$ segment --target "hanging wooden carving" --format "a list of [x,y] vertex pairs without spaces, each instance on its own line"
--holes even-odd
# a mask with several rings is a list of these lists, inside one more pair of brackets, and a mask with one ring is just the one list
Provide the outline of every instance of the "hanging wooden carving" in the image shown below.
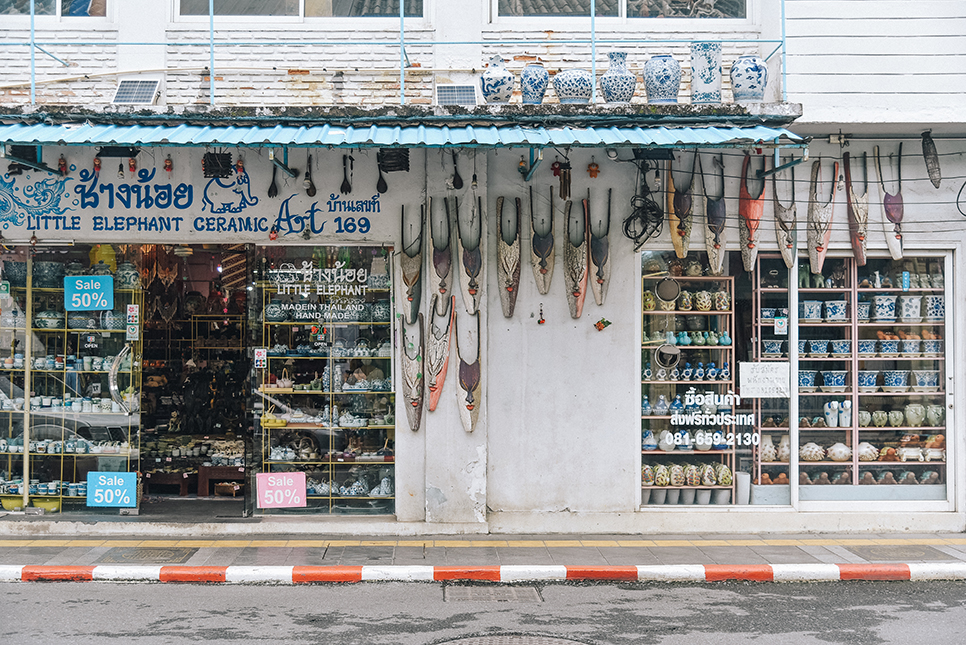
[[[442,299],[438,294],[434,294],[430,314],[430,322],[428,338],[426,349],[426,382],[429,393],[429,412],[435,411],[439,401],[445,382],[450,355],[452,332],[452,325],[455,314],[455,296],[448,296]],[[445,302],[443,312],[438,313],[438,299]]]
[[700,155],[697,155],[698,170],[702,178],[702,187],[705,200],[705,207],[708,230],[705,234],[706,250],[708,254],[710,273],[714,275],[722,275],[726,253],[726,225],[727,217],[724,196],[724,180],[723,153],[712,158],[712,165],[718,168],[719,179],[718,183],[719,187],[712,196],[709,187],[709,183],[704,174]]
[[[751,195],[747,185],[748,173],[752,157],[746,152],[742,166],[739,194],[739,227],[743,265],[746,271],[753,272],[758,252],[758,238],[757,233],[763,213],[764,199],[764,180],[761,178],[761,187],[756,196]],[[764,170],[764,162],[762,158],[762,170]]]
[[534,210],[533,189],[531,185],[530,190],[531,251],[531,261],[537,287],[540,294],[548,294],[553,274],[555,254],[554,249],[554,232],[553,228],[554,214],[554,193],[551,187],[550,192],[550,208],[548,216],[536,216]]
[[[479,313],[474,314],[476,321],[476,351],[475,360],[471,363],[466,362],[463,357],[463,353],[460,349],[459,337],[457,333],[457,351],[459,362],[459,372],[458,377],[460,402],[459,403],[460,418],[465,431],[472,432],[478,419],[481,402],[481,382],[482,384],[480,342],[480,326]],[[454,331],[457,325],[455,317],[453,323]]]
[[[403,205],[401,218],[402,222],[402,251],[400,259],[403,286],[399,308],[407,324],[413,324],[419,311],[422,289],[423,239],[425,206],[421,207],[418,234],[414,235],[414,226],[412,222],[407,222]],[[407,245],[407,239],[411,240]]]
[[479,196],[471,208],[468,216],[460,216],[456,197],[453,201],[459,243],[457,249],[459,262],[458,271],[462,299],[467,312],[472,314],[477,312],[482,301],[483,280],[482,222],[483,216],[482,201]]
[[403,379],[402,390],[407,417],[411,430],[415,432],[419,429],[424,398],[423,352],[424,342],[423,313],[419,313],[416,320],[418,328],[418,344],[411,341],[405,335],[405,323],[403,327],[402,370]]
[[807,218],[807,239],[811,274],[821,274],[831,234],[836,186],[836,180],[838,176],[838,162],[834,162],[830,194],[828,202],[823,205],[818,203],[818,182],[821,176],[821,161],[817,160],[812,164],[809,194],[809,202]]
[[[588,218],[588,230],[590,241],[591,285],[595,300],[598,305],[603,305],[609,283],[611,270],[609,248],[609,228],[611,219],[612,189],[608,189],[607,211],[605,218],[601,221],[599,226],[595,227]],[[601,236],[595,235],[595,228],[601,229]]]
[[443,197],[444,207],[442,215],[432,209],[432,197],[427,201],[430,226],[430,236],[433,271],[433,293],[439,296],[436,302],[443,302],[451,295],[453,258],[452,231],[452,219],[447,199]]
[[572,214],[572,203],[569,199],[565,204],[564,213],[566,227],[564,245],[564,271],[568,301],[572,318],[577,319],[581,316],[587,288],[588,274],[588,245],[589,195],[588,189],[588,199],[582,200],[582,211],[578,214]]
[[794,166],[790,169],[791,177],[791,202],[788,207],[782,206],[779,201],[777,185],[776,173],[772,173],[773,197],[773,203],[776,222],[776,231],[777,243],[786,267],[791,268],[795,267],[797,260],[797,207],[795,201],[795,185]]
[[863,194],[860,196],[855,193],[851,175],[850,153],[846,151],[843,155],[843,163],[844,167],[847,209],[851,243],[857,266],[864,266],[867,260],[866,255],[869,205],[868,184],[867,154],[863,152],[861,165],[863,173],[864,185]]
[[520,198],[515,198],[515,210],[508,213],[505,219],[503,212],[504,197],[498,197],[496,204],[496,217],[498,225],[498,282],[503,315],[510,319],[513,315],[519,287],[521,268],[521,248],[522,204]]
[[[903,255],[901,223],[903,218],[903,199],[901,193],[901,167],[902,145],[900,141],[897,158],[897,191],[894,195],[886,192],[884,179],[881,168],[881,164],[878,145],[874,147],[874,160],[883,200],[883,213],[884,217],[883,224],[886,241],[891,255],[894,260],[902,259]],[[890,153],[889,158],[891,162],[892,155]]]
[[673,180],[673,162],[669,162],[667,175],[668,179],[668,215],[671,226],[670,232],[673,246],[677,258],[684,258],[688,255],[692,225],[692,192],[695,163],[697,155],[695,154],[692,161],[689,177],[684,185],[676,186]]

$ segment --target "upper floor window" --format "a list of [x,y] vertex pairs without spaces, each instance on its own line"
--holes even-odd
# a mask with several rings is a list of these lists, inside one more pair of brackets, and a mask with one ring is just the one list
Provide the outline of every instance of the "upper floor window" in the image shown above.
[[[106,16],[106,8],[107,0],[35,0],[34,15],[59,15],[69,17],[89,16],[102,17]],[[30,0],[0,0],[0,15],[30,15]]]
[[[596,0],[596,16],[618,16],[623,7],[627,18],[746,18],[746,0]],[[499,0],[498,11],[501,16],[590,16],[591,0]]]
[[[218,16],[319,17],[357,17],[368,16],[399,17],[399,0],[213,0],[214,14]],[[205,16],[209,14],[209,0],[179,0],[180,16]],[[423,0],[405,0],[405,16],[418,17],[423,15]]]

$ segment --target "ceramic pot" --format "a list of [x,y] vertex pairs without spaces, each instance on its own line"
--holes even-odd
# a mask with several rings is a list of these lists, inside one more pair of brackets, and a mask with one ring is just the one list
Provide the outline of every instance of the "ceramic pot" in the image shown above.
[[924,356],[941,356],[943,351],[943,341],[934,339],[922,340],[922,352]]
[[117,288],[124,289],[140,289],[141,285],[140,280],[140,273],[133,263],[122,263],[118,265],[117,271],[115,276],[117,284]]
[[858,354],[861,356],[871,356],[875,354],[876,350],[876,340],[858,340]]
[[927,295],[924,299],[924,315],[926,321],[934,322],[943,321],[945,317],[944,304],[944,295]]
[[37,314],[34,319],[34,324],[37,328],[46,329],[59,329],[64,328],[65,318],[64,313],[51,310],[46,310]]
[[813,339],[808,341],[809,351],[810,354],[818,356],[823,356],[827,354],[829,341],[822,339]]
[[556,73],[553,78],[553,87],[558,100],[562,104],[585,104],[589,102],[593,90],[594,80],[590,72],[582,69],[572,69]]
[[831,352],[834,354],[847,354],[851,353],[852,340],[848,339],[838,339],[830,342]]
[[841,403],[839,409],[839,418],[838,420],[840,428],[847,428],[852,426],[852,405],[851,401],[846,400]]
[[762,340],[764,354],[769,355],[779,355],[782,353],[782,349],[783,341],[779,340]]
[[731,307],[731,296],[729,292],[725,290],[720,290],[714,293],[714,306],[716,311],[729,311]]
[[761,442],[759,447],[760,461],[763,462],[772,462],[777,460],[777,451],[773,443],[771,435],[762,434],[761,437]]
[[108,310],[101,313],[101,329],[116,330],[125,329],[126,323],[125,313]]
[[877,384],[878,378],[878,370],[860,370],[857,375],[858,387],[860,392],[875,392],[878,388]]
[[809,442],[800,447],[800,459],[804,461],[820,461],[824,458],[825,452],[822,447],[813,442]]
[[722,46],[720,42],[693,42],[691,46],[691,104],[721,104],[721,56]]
[[789,461],[791,452],[790,438],[789,435],[783,435],[780,441],[777,451],[777,460],[780,461],[785,462]]
[[682,290],[677,302],[677,309],[680,311],[689,311],[693,309],[693,298],[692,293],[686,290]]
[[652,311],[656,309],[657,303],[656,297],[654,295],[650,290],[645,290],[642,295],[642,306],[644,311]]
[[884,387],[889,388],[897,388],[908,387],[910,370],[887,370],[883,372],[884,382]]
[[695,500],[696,489],[686,489],[681,491],[680,495],[679,504],[684,505],[690,505],[694,504]]
[[480,78],[482,95],[487,103],[494,104],[503,104],[508,103],[512,95],[514,80],[514,75],[505,67],[503,58],[499,55],[492,56],[486,69],[481,74]]
[[826,453],[829,460],[839,462],[844,462],[850,460],[852,455],[852,449],[843,443],[835,443],[827,449]]
[[861,461],[874,461],[878,459],[879,451],[875,446],[867,442],[863,442],[859,444],[857,451],[858,453],[858,459]]
[[901,295],[898,299],[898,314],[902,322],[920,322],[922,318],[922,295]]
[[918,339],[903,339],[900,344],[901,348],[901,352],[905,355],[916,356],[920,353],[921,347],[921,341]]
[[859,301],[857,304],[857,317],[859,321],[868,321],[870,317],[871,311],[871,302],[865,301]]
[[914,403],[910,403],[905,406],[904,413],[907,427],[921,427],[926,417],[926,409],[922,404]]
[[681,66],[671,55],[657,55],[648,60],[644,67],[643,74],[648,104],[674,104],[678,102],[678,95],[681,77]]
[[730,76],[733,95],[735,103],[750,102],[763,102],[768,74],[767,66],[764,60],[758,56],[740,56],[731,66]]
[[805,391],[811,390],[814,391],[815,385],[815,379],[818,372],[814,370],[799,370],[798,374],[799,376],[799,389]]
[[912,373],[915,380],[915,387],[919,390],[934,390],[939,388],[939,370],[913,370]]
[[822,301],[802,301],[800,308],[800,317],[807,320],[821,320],[822,316]]
[[860,410],[858,413],[858,419],[860,427],[868,427],[872,420],[872,414],[865,410]]
[[65,276],[79,276],[84,274],[85,270],[84,264],[77,260],[74,260],[69,263],[65,269]]
[[33,264],[33,286],[40,288],[63,288],[63,278],[65,274],[65,266],[59,262],[35,261]]
[[626,104],[632,100],[635,92],[637,79],[635,74],[629,71],[626,64],[626,52],[620,51],[608,52],[609,64],[608,70],[602,76],[600,80],[600,87],[604,101],[608,103]]
[[872,319],[876,321],[887,322],[895,322],[896,316],[896,308],[897,296],[893,295],[877,295],[873,297],[872,310]]
[[927,406],[926,411],[926,415],[927,421],[930,427],[941,427],[944,419],[944,407],[941,405],[935,404]]
[[826,370],[822,372],[824,387],[828,388],[832,387],[839,388],[844,388],[846,384],[846,380],[848,371],[844,370]]
[[897,410],[893,410],[888,412],[889,424],[894,427],[901,427],[905,419],[904,411]]
[[521,73],[520,79],[523,104],[541,104],[544,98],[549,82],[549,75],[546,69],[539,63],[529,63]]
[[872,412],[872,422],[875,427],[884,427],[888,422],[888,414],[884,411],[880,410],[876,410]]
[[27,271],[27,267],[26,262],[19,262],[8,260],[3,262],[3,274],[6,280],[8,280],[13,287],[26,287]]
[[713,304],[713,299],[711,293],[707,291],[697,291],[694,296],[694,300],[695,308],[699,311],[711,311]]
[[825,309],[825,321],[840,321],[846,319],[846,303],[843,299],[842,301],[827,301],[824,303]]
[[878,342],[879,350],[880,354],[898,354],[899,350],[899,340],[880,340]]
[[652,468],[649,464],[645,463],[642,466],[642,472],[641,480],[642,486],[654,486],[654,473]]

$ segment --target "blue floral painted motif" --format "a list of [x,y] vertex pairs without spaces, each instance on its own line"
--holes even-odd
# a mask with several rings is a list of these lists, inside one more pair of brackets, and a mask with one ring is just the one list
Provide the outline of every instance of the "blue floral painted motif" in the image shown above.
[[651,58],[644,66],[644,78],[648,104],[673,104],[678,102],[678,94],[681,77],[681,70],[680,65],[671,55],[658,55]]
[[636,75],[628,70],[626,64],[626,52],[617,51],[608,53],[610,64],[608,70],[600,79],[600,86],[604,100],[609,103],[629,103],[633,98],[636,88]]

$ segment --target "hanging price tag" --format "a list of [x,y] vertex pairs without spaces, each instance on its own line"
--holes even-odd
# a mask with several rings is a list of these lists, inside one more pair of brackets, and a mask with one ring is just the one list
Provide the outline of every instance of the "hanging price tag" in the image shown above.
[[777,335],[788,335],[789,332],[788,327],[788,312],[787,308],[777,309],[774,321],[774,333]]

